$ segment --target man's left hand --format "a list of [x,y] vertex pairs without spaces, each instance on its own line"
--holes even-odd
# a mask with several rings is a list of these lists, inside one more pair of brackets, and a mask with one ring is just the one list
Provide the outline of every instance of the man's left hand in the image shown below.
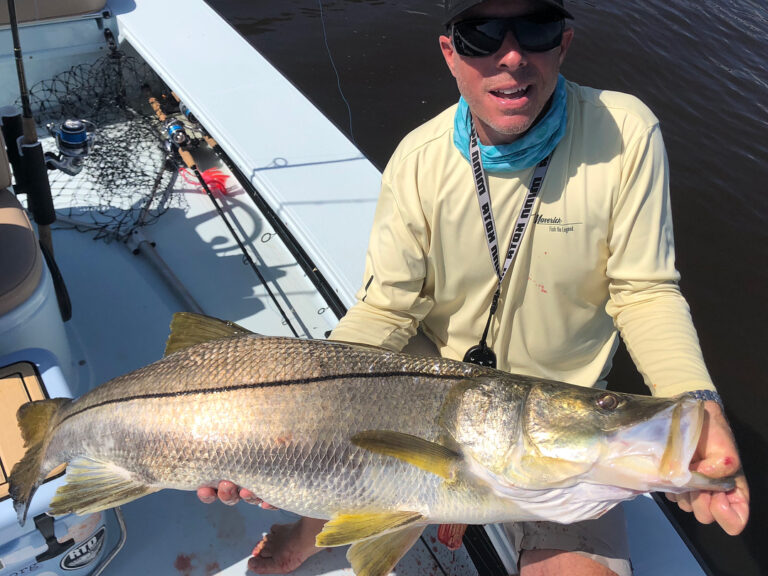
[[704,524],[716,522],[730,535],[736,535],[742,532],[747,523],[749,515],[749,488],[742,467],[735,441],[729,425],[717,403],[709,401],[705,404],[705,419],[697,450],[690,467],[694,471],[713,478],[734,477],[735,487],[727,492],[697,491],[679,494],[666,493],[667,498],[676,503],[684,511],[693,512],[698,521]]

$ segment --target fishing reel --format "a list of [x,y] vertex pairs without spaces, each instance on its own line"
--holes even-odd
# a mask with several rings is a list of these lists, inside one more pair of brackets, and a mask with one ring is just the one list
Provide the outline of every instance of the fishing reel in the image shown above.
[[182,148],[190,143],[190,139],[182,122],[178,120],[170,120],[166,125],[167,138],[174,146]]
[[77,175],[82,169],[83,161],[92,151],[95,139],[95,125],[90,121],[79,119],[68,119],[60,124],[48,123],[46,127],[56,143],[60,154],[45,152],[46,166],[50,169],[57,169],[71,176]]
[[167,152],[174,153],[183,150],[187,150],[191,148],[195,148],[200,144],[200,140],[181,119],[177,119],[168,118],[165,122],[164,126],[166,138],[165,147]]

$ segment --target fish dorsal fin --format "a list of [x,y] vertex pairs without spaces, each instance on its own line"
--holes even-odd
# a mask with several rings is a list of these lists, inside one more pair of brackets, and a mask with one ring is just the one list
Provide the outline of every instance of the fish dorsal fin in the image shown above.
[[348,514],[337,514],[323,526],[323,530],[316,536],[316,547],[331,547],[344,545],[388,533],[396,530],[400,530],[417,522],[422,521],[424,517],[419,512],[403,511],[394,512],[379,512]]
[[180,312],[173,315],[170,327],[170,332],[166,345],[164,356],[168,355],[204,342],[254,333],[234,323],[203,315],[187,312]]
[[58,488],[55,495],[51,501],[49,513],[56,516],[72,513],[82,515],[118,506],[160,490],[133,478],[128,471],[110,463],[88,458],[81,457],[72,460],[67,467],[66,483]]
[[397,563],[413,545],[417,541],[424,529],[424,525],[417,525],[353,544],[347,552],[347,558],[351,565],[356,576],[385,576],[390,573]]
[[352,443],[369,451],[398,458],[422,469],[448,480],[455,479],[462,456],[458,452],[440,444],[412,435],[395,431],[379,430],[370,430],[357,433],[351,439]]

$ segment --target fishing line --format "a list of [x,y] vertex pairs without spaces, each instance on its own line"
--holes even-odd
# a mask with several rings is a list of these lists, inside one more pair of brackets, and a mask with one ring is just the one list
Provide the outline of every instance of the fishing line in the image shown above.
[[[230,233],[238,245],[244,257],[249,265],[255,273],[270,298],[278,310],[284,321],[296,338],[300,337],[298,333],[274,294],[244,245],[218,202],[205,181],[196,164],[190,158],[191,165],[188,163],[188,168],[192,170],[196,176],[201,186],[210,199],[219,215],[227,227]],[[180,149],[179,152],[187,152]]]
[[352,114],[350,105],[344,94],[341,86],[340,75],[334,61],[328,42],[327,32],[326,30],[322,0],[318,0],[324,42],[329,59],[337,79],[337,87],[341,97],[346,106],[348,113],[350,137],[351,141],[357,146],[357,145],[354,135],[352,123]]

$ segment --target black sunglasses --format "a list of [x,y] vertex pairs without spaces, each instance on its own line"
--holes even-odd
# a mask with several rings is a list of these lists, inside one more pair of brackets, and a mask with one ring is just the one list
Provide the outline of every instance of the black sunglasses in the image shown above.
[[504,42],[508,30],[513,33],[521,49],[528,52],[544,52],[561,45],[565,23],[561,17],[554,17],[550,14],[533,14],[519,17],[472,19],[455,22],[451,27],[451,31],[454,47],[458,54],[469,57],[483,57],[496,53]]

